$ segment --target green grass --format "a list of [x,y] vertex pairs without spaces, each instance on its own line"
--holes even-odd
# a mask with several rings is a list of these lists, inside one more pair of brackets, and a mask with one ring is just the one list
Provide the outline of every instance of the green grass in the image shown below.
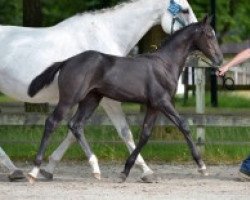
[[[219,108],[230,108],[234,109],[245,108],[250,108],[250,92],[248,91],[239,92],[233,91],[222,91],[218,92],[218,102]],[[195,97],[193,97],[190,93],[189,96],[188,101],[184,103],[183,98],[182,96],[178,96],[175,98],[175,102],[177,107],[195,107],[196,103]],[[205,99],[205,104],[206,108],[211,108],[210,100],[210,96],[209,92],[206,92]]]
[[[248,91],[243,91],[239,92],[233,91],[220,91],[218,94],[218,99],[219,109],[228,109],[229,108],[234,110],[243,109],[250,109],[250,92]],[[196,104],[195,96],[194,98],[190,93],[189,96],[188,100],[184,104],[183,97],[181,96],[176,96],[175,99],[175,105],[178,110],[181,110],[186,108],[190,108],[194,109]],[[122,105],[123,109],[127,112],[138,112],[141,110],[141,106],[139,104],[129,103],[123,103]],[[12,102],[16,102],[15,100],[4,95],[0,93],[0,103]],[[207,91],[205,98],[205,105],[207,109],[211,110],[210,97],[209,93]],[[217,107],[216,109],[213,110],[217,111],[218,109]]]
[[7,96],[0,93],[0,103],[12,102],[16,102],[16,100],[12,99],[13,98],[7,97]]
[[[230,113],[234,112],[241,113],[241,112],[250,113],[250,91],[240,92],[224,91],[220,91],[218,94],[218,101],[219,107],[217,108],[211,107],[210,100],[210,94],[206,92],[205,101],[206,113],[215,113],[230,112]],[[186,111],[195,112],[196,101],[195,97],[194,97],[190,94],[188,99],[189,100],[184,103],[183,97],[181,96],[176,96],[174,102],[175,102],[175,106],[179,112],[184,112]],[[123,103],[123,109],[128,112],[139,112],[141,108],[140,105],[131,103]]]
[[[206,141],[208,141],[205,147],[205,153],[203,157],[207,162],[212,164],[225,163],[238,163],[250,153],[250,146],[234,144],[227,145],[211,144],[213,141],[218,142],[250,142],[250,124],[249,127],[206,127]],[[0,144],[13,159],[18,160],[33,160],[38,148],[44,126],[0,126]],[[124,161],[129,155],[124,143],[105,143],[105,141],[121,141],[117,134],[116,130],[111,126],[87,126],[85,131],[88,141],[92,141],[91,146],[99,159],[110,161]],[[189,162],[192,160],[186,144],[176,144],[150,143],[143,149],[142,153],[145,159],[156,162]],[[210,96],[206,93],[206,112],[212,112],[217,113],[226,112],[249,113],[250,109],[250,94],[242,92],[227,92],[219,92],[219,108],[210,108]],[[182,135],[174,127],[156,127],[150,141],[184,141]],[[48,157],[64,138],[67,131],[65,127],[59,127],[53,136],[46,152],[46,157]],[[195,98],[190,96],[184,107],[182,97],[176,97],[175,102],[176,108],[180,111],[194,112]],[[67,152],[64,159],[69,160],[82,160],[86,158],[78,144],[74,144]],[[125,103],[122,108],[127,112],[139,112],[141,108],[138,104]],[[134,138],[138,140],[139,127],[132,127]],[[10,102],[11,100],[3,95],[0,95],[0,102]],[[195,127],[192,127],[193,138],[195,138]]]
[[[1,145],[12,159],[17,160],[25,160],[32,161],[36,154],[40,140],[43,128],[42,126],[1,126],[0,129]],[[92,148],[100,160],[107,161],[124,161],[127,157],[129,155],[124,144],[122,143],[102,143],[102,141],[121,141],[115,130],[112,126],[86,126],[86,136],[89,141],[93,141],[96,143],[91,143]],[[192,161],[189,151],[186,144],[174,144],[154,143],[150,143],[143,149],[142,154],[146,160],[154,162],[177,162],[182,163]],[[247,145],[215,145],[207,144],[205,152],[203,156],[207,163],[215,164],[222,163],[238,163],[250,153],[250,147]],[[207,141],[211,142],[214,141],[246,141],[250,142],[250,128],[207,128],[206,133]],[[163,141],[167,142],[172,141],[184,141],[182,135],[174,127],[156,127],[150,141]],[[46,154],[46,158],[57,147],[60,141],[64,138],[66,131],[66,127],[60,127],[53,136],[51,140],[52,142],[48,147]],[[67,152],[64,158],[66,160],[82,160],[86,158],[78,144],[74,144]],[[132,130],[137,141],[139,131],[139,127],[132,127]],[[196,128],[192,127],[192,132],[194,132]]]

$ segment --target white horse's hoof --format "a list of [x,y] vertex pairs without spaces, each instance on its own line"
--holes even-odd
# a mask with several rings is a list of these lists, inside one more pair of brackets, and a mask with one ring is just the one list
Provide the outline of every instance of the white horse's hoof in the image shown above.
[[152,170],[148,170],[142,174],[141,179],[143,182],[148,183],[152,183],[156,181],[156,178],[154,172]]
[[41,169],[40,170],[40,175],[44,178],[48,180],[51,180],[52,182],[53,178],[53,174],[49,172],[45,171],[47,170]]
[[28,173],[26,177],[28,181],[28,182],[33,185],[36,181],[36,179],[37,178],[33,177],[33,175],[29,173],[29,175]]
[[8,177],[10,181],[15,181],[25,178],[24,174],[23,174],[22,170],[18,170],[20,169],[16,170],[9,175]]
[[146,175],[145,175],[141,177],[141,180],[145,183],[151,183],[156,182],[156,179],[155,174],[151,173]]
[[101,174],[99,173],[92,173],[95,179],[101,180]]
[[209,176],[209,174],[206,169],[198,169],[198,171],[201,175],[205,176]]

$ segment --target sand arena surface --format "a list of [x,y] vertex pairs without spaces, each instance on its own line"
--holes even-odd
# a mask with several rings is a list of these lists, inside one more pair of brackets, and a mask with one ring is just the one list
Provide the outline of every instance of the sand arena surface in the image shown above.
[[[150,165],[157,177],[155,183],[142,183],[140,180],[140,170],[133,168],[129,177],[125,183],[119,183],[119,173],[123,170],[123,165],[113,164],[104,164],[100,163],[102,174],[102,180],[99,181],[91,177],[90,168],[87,163],[64,163],[60,164],[54,175],[54,182],[37,181],[33,186],[25,180],[20,182],[8,182],[7,174],[2,168],[0,175],[0,200],[24,199],[41,200],[53,199],[96,200],[123,200],[127,199],[132,200],[162,199],[181,200],[211,200],[235,200],[250,200],[250,182],[242,182],[237,179],[238,171],[239,166],[231,165],[208,166],[210,176],[204,178],[196,172],[196,166],[192,165],[167,165],[169,164],[160,165],[154,164]],[[17,164],[27,172],[33,167],[28,164]]]

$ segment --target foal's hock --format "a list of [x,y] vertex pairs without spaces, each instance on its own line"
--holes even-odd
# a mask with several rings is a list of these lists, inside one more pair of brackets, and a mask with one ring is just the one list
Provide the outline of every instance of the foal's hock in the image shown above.
[[50,84],[59,70],[58,84],[59,88],[59,101],[54,111],[46,120],[44,133],[38,153],[35,161],[35,165],[38,169],[42,161],[48,138],[51,134],[57,125],[74,105],[78,104],[78,110],[70,121],[69,127],[79,143],[82,145],[82,128],[85,122],[91,115],[97,107],[103,97],[108,97],[123,102],[134,102],[146,104],[147,108],[146,115],[143,123],[142,130],[138,145],[127,160],[122,176],[125,181],[138,155],[142,148],[147,142],[156,119],[159,112],[161,112],[175,124],[183,134],[187,142],[193,157],[198,166],[200,172],[205,173],[206,168],[191,138],[189,127],[176,111],[171,102],[177,87],[179,77],[183,69],[184,64],[187,57],[190,53],[196,50],[200,51],[214,63],[218,65],[222,62],[223,56],[220,50],[213,30],[209,24],[211,20],[206,16],[202,22],[195,23],[184,28],[178,31],[167,39],[160,49],[154,53],[148,54],[144,54],[130,58],[119,57],[94,51],[89,51],[82,53],[63,62],[54,64],[33,80],[29,88],[28,95],[33,96],[43,88]]

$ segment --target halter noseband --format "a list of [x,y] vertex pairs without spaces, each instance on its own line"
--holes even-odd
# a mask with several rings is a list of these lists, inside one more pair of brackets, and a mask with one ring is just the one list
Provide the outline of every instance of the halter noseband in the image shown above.
[[184,27],[186,24],[178,15],[181,13],[187,13],[188,11],[187,9],[183,9],[181,5],[177,3],[173,0],[170,0],[170,4],[167,10],[173,15],[173,17],[171,27],[171,35],[173,32],[173,28],[176,21],[182,26]]

